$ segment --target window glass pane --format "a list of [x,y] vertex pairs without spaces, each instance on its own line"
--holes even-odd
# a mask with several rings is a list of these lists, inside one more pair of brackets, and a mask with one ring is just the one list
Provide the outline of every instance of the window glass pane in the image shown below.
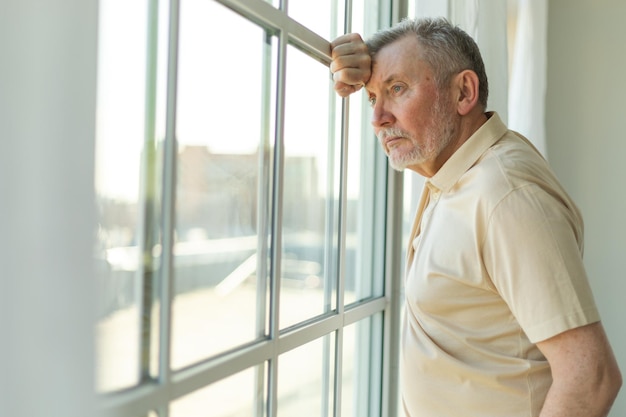
[[332,415],[333,397],[335,335],[333,333],[289,351],[278,358],[278,417],[304,416],[321,416]]
[[[382,264],[380,254],[384,253],[384,241],[380,238],[384,235],[385,213],[385,178],[386,164],[384,155],[373,132],[371,124],[371,109],[363,91],[350,95],[349,116],[348,160],[347,173],[347,200],[345,278],[346,293],[343,301],[348,304],[369,298],[383,295],[384,288]],[[362,34],[366,37],[374,31],[379,19],[380,1],[374,0],[366,2],[353,2],[352,30]]]
[[[177,165],[175,199],[174,290],[172,310],[172,339],[159,341],[158,278],[170,279],[160,273],[161,200],[164,122],[168,8],[171,2],[100,0],[100,24],[96,193],[100,217],[98,236],[99,321],[97,325],[97,385],[99,392],[131,387],[157,376],[158,342],[171,343],[171,367],[177,370],[268,336],[271,229],[274,211],[280,213],[280,273],[279,328],[285,329],[337,309],[339,258],[342,100],[333,92],[328,68],[295,47],[287,46],[284,131],[278,133],[284,145],[282,178],[273,178],[277,87],[277,39],[252,22],[213,0],[181,0],[176,108]],[[342,375],[335,375],[336,332],[284,353],[277,360],[277,410],[280,417],[333,415],[335,383],[342,389],[342,415],[360,417],[380,408],[382,341],[382,313],[343,329]],[[350,134],[348,150],[344,303],[348,304],[383,294],[382,258],[385,197],[384,159],[370,127],[368,106],[360,92],[350,97]],[[127,406],[159,408],[146,416],[265,417],[269,367],[264,362],[172,402],[168,409],[129,400]],[[289,16],[329,40],[342,31],[344,2],[332,0],[289,0]],[[367,34],[379,19],[378,0],[353,3],[353,31]],[[162,387],[173,392],[186,383],[184,372]],[[271,204],[276,185],[282,185],[281,210]],[[281,0],[262,0],[278,8]],[[237,33],[225,42],[224,33]],[[159,4],[158,14],[149,9]],[[152,31],[149,24],[161,25]]]
[[[372,226],[371,221],[372,209],[371,198],[373,167],[371,160],[373,153],[373,146],[363,134],[369,127],[369,120],[362,117],[369,112],[363,99],[363,93],[359,92],[351,95],[349,99],[349,123],[347,179],[346,244],[345,265],[345,284],[344,303],[348,304],[371,296],[370,271],[367,260],[372,258],[367,249],[374,241],[370,238]],[[363,5],[357,1],[353,6],[353,31],[362,33],[363,17]]]
[[[369,142],[367,137],[362,137],[363,101],[361,96],[358,92],[350,98],[350,126],[348,144],[347,188],[345,282],[344,304],[348,304],[363,299],[368,298],[372,295],[371,286],[371,257],[369,249],[373,242],[371,235],[373,231],[372,217],[373,211],[371,200],[373,196],[373,165],[372,161],[375,143]],[[371,169],[361,169],[367,165]]]
[[125,388],[138,383],[139,373],[139,319],[140,315],[136,304],[125,308],[120,308],[116,311],[99,320],[96,326],[96,383],[98,391],[110,391]]
[[98,390],[107,391],[129,387],[137,383],[139,378],[140,303],[141,276],[139,267],[140,256],[138,244],[142,222],[144,201],[142,196],[140,178],[145,128],[147,2],[126,2],[102,0],[99,11],[98,80],[95,187],[98,208],[97,265],[98,322],[96,326],[96,385]]
[[341,381],[342,391],[342,417],[357,417],[370,415],[369,410],[377,409],[377,403],[380,399],[380,388],[382,383],[381,374],[381,368],[382,330],[380,314],[345,327],[343,334],[342,377]]
[[192,393],[172,402],[170,408],[170,417],[260,417],[264,415],[265,382],[266,378],[264,364],[258,367],[250,368]]
[[310,29],[326,39],[330,40],[336,37],[337,32],[336,25],[332,22],[343,22],[343,3],[335,0],[318,0],[314,1],[306,0],[289,0],[288,7],[288,13],[292,18]]
[[[183,0],[181,4],[177,137],[179,145],[176,200],[175,299],[173,305],[172,366],[176,369],[265,335],[266,299],[266,249],[258,244],[268,240],[258,237],[267,229],[265,217],[257,217],[268,198],[266,183],[269,166],[267,128],[263,121],[263,87],[266,75],[264,56],[271,49],[265,42],[265,34],[262,29],[216,2],[201,0]],[[222,41],[225,31],[239,34],[226,42]]]
[[284,328],[333,309],[336,303],[332,293],[335,287],[337,271],[338,196],[339,160],[334,135],[330,134],[329,111],[330,96],[328,68],[290,46],[287,51],[286,99],[285,122],[285,151],[282,229],[283,237],[280,327]]

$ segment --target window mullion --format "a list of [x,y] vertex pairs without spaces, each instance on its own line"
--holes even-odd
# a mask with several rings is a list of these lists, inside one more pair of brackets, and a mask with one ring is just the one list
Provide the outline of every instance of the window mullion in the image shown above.
[[[344,315],[345,309],[345,273],[347,202],[348,155],[349,119],[349,99],[343,99],[341,109],[340,132],[340,153],[341,157],[340,174],[340,198],[338,246],[337,281],[337,306],[338,314]],[[345,322],[342,316],[342,326],[336,332],[334,356],[335,354],[334,402],[333,417],[341,417],[343,396],[343,347]],[[343,24],[345,33],[349,33],[351,28],[352,14],[352,0],[344,0],[344,19]],[[336,125],[336,105],[338,98],[331,92],[330,108],[332,112],[331,121],[331,127]],[[334,3],[334,10],[338,10],[338,5]],[[333,24],[336,24],[336,19],[332,18]],[[339,36],[335,28],[334,33]]]
[[267,411],[267,417],[273,417],[277,416],[278,360],[278,347],[279,327],[281,274],[282,268],[282,230],[283,208],[283,181],[285,158],[285,141],[284,134],[286,66],[288,35],[285,31],[280,31],[278,46],[276,113],[274,159],[272,186],[273,191],[272,206],[271,240],[270,254],[271,258],[270,273],[270,306],[269,335],[275,346],[274,353],[269,365]]
[[[268,331],[268,311],[267,301],[269,265],[269,249],[270,226],[272,178],[270,169],[271,165],[271,148],[270,130],[272,114],[271,110],[272,79],[272,43],[273,35],[266,30],[263,42],[263,55],[262,72],[263,86],[261,112],[262,128],[260,138],[259,153],[259,161],[257,207],[257,239],[257,268],[256,303],[257,313],[256,336],[262,338],[266,336]],[[262,389],[265,385],[266,373],[266,364],[259,364],[255,369],[255,379],[253,397],[254,417],[263,417],[264,413],[265,396]]]
[[159,242],[158,219],[158,204],[157,185],[159,184],[157,160],[158,154],[158,145],[156,133],[157,59],[158,29],[158,0],[149,0],[148,5],[146,55],[145,141],[142,156],[142,190],[141,194],[143,201],[141,260],[139,266],[141,289],[140,352],[139,350],[140,382],[146,382],[152,379],[150,368],[153,353],[151,348],[153,311],[158,272],[153,253]]
[[385,251],[385,294],[389,302],[383,318],[383,338],[384,342],[383,349],[382,384],[383,388],[382,395],[382,417],[393,417],[399,414],[398,403],[399,393],[398,378],[400,343],[402,284],[403,269],[402,264],[402,255],[405,249],[402,244],[402,231],[403,226],[402,215],[402,205],[397,202],[402,201],[403,189],[403,177],[399,172],[394,172],[389,175],[387,183],[388,192],[387,203],[387,212],[385,239],[386,244]]
[[[179,0],[170,0],[168,44],[166,126],[164,157],[163,200],[162,217],[163,241],[160,290],[160,323],[159,354],[159,383],[168,387],[171,383],[171,322],[173,291],[173,276],[175,217],[176,172],[177,156],[176,129],[176,108],[177,86],[179,30]],[[165,414],[158,417],[167,417],[168,408],[164,407]]]

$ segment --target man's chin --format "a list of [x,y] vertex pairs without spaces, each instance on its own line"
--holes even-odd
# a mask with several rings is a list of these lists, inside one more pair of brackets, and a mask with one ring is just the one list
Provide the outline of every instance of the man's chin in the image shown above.
[[410,166],[414,165],[419,163],[421,158],[417,155],[412,154],[410,155],[402,154],[404,155],[394,155],[392,152],[388,157],[389,164],[394,170],[402,172],[403,171]]
[[388,158],[389,165],[396,171],[401,172],[403,171],[407,168],[408,164],[404,162],[401,162],[393,160],[392,158]]

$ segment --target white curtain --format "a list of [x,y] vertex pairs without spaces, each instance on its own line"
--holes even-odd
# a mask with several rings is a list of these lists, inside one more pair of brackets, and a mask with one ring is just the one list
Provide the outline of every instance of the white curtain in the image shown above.
[[547,153],[545,133],[545,105],[547,58],[547,0],[517,0],[518,5],[517,16],[517,27],[512,65],[511,79],[509,89],[509,127],[526,136],[538,149],[547,158]]

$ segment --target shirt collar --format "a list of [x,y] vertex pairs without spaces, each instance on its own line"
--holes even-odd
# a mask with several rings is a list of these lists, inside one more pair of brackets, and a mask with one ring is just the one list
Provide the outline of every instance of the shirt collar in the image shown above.
[[433,187],[441,191],[445,192],[449,191],[468,170],[477,162],[481,155],[501,138],[508,130],[496,112],[487,113],[488,120],[475,132],[468,139],[444,164],[435,175],[426,180],[426,185],[432,189]]

